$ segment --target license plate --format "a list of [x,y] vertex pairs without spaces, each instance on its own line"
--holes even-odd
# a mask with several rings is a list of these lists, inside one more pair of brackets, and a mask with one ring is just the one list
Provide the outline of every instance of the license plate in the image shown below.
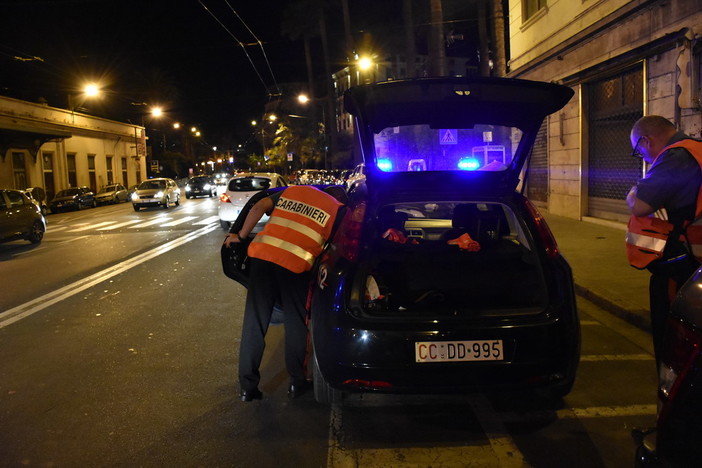
[[415,354],[416,362],[450,362],[473,361],[499,361],[504,360],[502,340],[477,340],[473,341],[450,341],[428,342],[415,342]]

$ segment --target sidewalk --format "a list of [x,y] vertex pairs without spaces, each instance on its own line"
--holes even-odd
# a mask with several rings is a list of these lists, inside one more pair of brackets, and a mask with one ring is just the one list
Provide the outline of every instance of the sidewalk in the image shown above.
[[595,220],[580,221],[573,219],[542,212],[556,239],[559,249],[572,267],[577,294],[589,300],[607,311],[616,315],[645,330],[649,330],[649,301],[648,284],[650,273],[646,270],[638,270],[630,266],[626,258],[624,241],[625,225],[611,222]]

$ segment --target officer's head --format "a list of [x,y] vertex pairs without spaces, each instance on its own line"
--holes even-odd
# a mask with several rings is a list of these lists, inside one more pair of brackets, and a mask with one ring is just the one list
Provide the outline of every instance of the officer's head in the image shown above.
[[346,193],[345,189],[339,186],[329,186],[324,188],[324,192],[334,197],[338,201],[344,205],[348,203],[348,197]]
[[630,139],[634,155],[641,157],[648,163],[652,163],[653,161],[668,143],[672,137],[677,132],[675,126],[668,120],[661,116],[653,115],[643,117],[636,122],[633,127],[630,135]]

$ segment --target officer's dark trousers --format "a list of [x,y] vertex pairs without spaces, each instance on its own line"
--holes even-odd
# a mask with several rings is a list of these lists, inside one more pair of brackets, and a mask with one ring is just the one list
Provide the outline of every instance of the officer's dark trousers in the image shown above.
[[309,272],[297,274],[268,261],[252,258],[241,339],[239,359],[239,382],[242,390],[251,390],[258,387],[260,379],[259,369],[265,346],[265,336],[276,301],[280,303],[284,312],[285,344],[285,355],[286,367],[292,382],[300,382],[306,378],[305,362],[308,340],[308,331],[306,323],[306,304],[311,275]]

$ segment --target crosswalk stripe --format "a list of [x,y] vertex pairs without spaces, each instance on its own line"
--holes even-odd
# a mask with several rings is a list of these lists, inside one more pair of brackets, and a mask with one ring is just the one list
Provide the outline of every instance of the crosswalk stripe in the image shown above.
[[158,217],[160,218],[153,219],[137,225],[131,226],[130,225],[129,229],[136,229],[138,228],[150,226],[156,224],[163,223],[164,221],[168,221],[172,219],[169,217]]
[[92,224],[75,229],[67,231],[72,233],[76,232],[80,232],[94,229],[102,226],[106,226],[114,223],[114,221],[106,221],[108,222],[103,222],[95,224]]
[[168,223],[162,224],[161,227],[172,227],[177,225],[182,224],[196,218],[196,216],[188,216],[181,218]]
[[115,224],[97,229],[99,231],[105,231],[117,229],[125,226],[140,222],[140,220],[131,220],[124,222]]
[[216,216],[211,216],[200,221],[193,223],[195,225],[205,225],[213,223],[219,221],[219,216],[215,215]]

